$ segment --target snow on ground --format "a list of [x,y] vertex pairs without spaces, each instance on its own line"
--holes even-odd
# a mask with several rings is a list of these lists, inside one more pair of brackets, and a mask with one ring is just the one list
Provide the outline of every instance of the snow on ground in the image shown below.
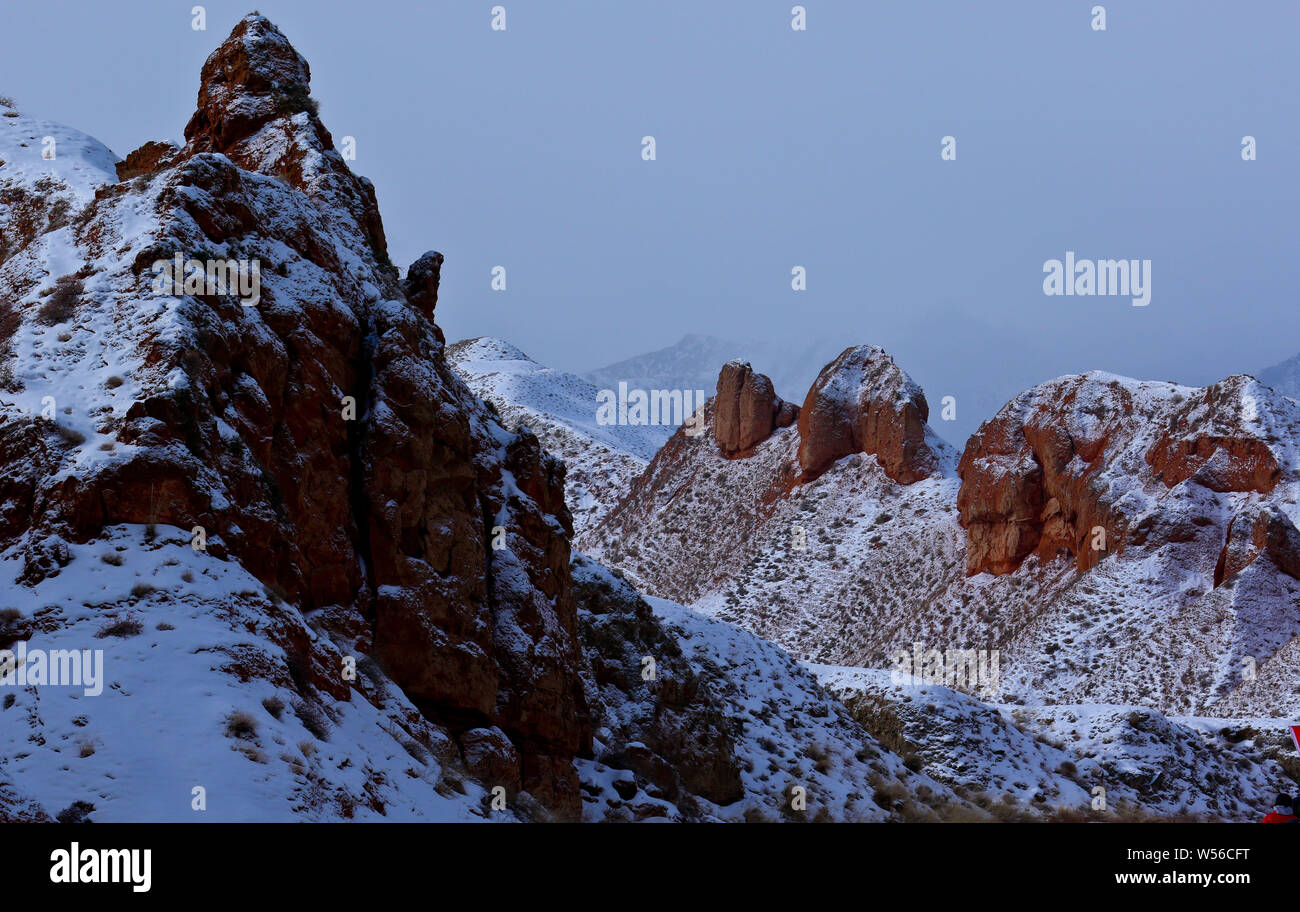
[[[661,599],[648,599],[658,618],[673,628],[692,662],[717,664],[725,670],[725,679],[735,688],[725,696],[730,715],[743,723],[743,738],[737,743],[746,793],[771,797],[765,802],[717,810],[722,819],[741,819],[750,806],[769,809],[774,820],[780,804],[770,799],[784,795],[792,783],[808,788],[811,813],[815,815],[824,807],[831,818],[842,820],[880,820],[887,814],[872,801],[871,766],[857,757],[865,745],[851,720],[788,655],[770,644],[731,625],[706,618],[680,605]],[[913,776],[897,758],[883,754],[878,759],[892,775],[906,779]]]
[[[1300,633],[1300,583],[1263,556],[1216,588],[1214,574],[1230,519],[1274,509],[1296,523],[1300,488],[1300,407],[1247,378],[1230,378],[1215,388],[1217,414],[1205,414],[1207,391],[1093,373],[1085,376],[1067,432],[1084,440],[1103,396],[1132,398],[1123,435],[1089,484],[1126,517],[1131,534],[1120,552],[1081,572],[1069,555],[1046,561],[1031,555],[1012,574],[966,576],[967,537],[956,506],[961,480],[949,469],[906,487],[889,480],[873,455],[851,454],[809,484],[782,484],[797,457],[797,429],[780,429],[742,460],[723,457],[709,435],[671,442],[624,502],[577,541],[587,553],[624,573],[645,591],[743,626],[803,659],[830,664],[884,667],[898,648],[1001,649],[1003,696],[1030,704],[1090,702],[1149,705],[1177,714],[1286,716],[1300,709],[1293,678]],[[1176,418],[1200,433],[1266,441],[1282,469],[1282,480],[1270,494],[1212,490],[1192,478],[1167,487],[1145,461],[1156,434]],[[1007,406],[1029,408],[1050,398],[1051,383]],[[1258,684],[1243,679],[1247,658],[1258,666]],[[1227,416],[1252,416],[1244,425],[1228,423]]]
[[[51,816],[79,801],[93,804],[92,821],[484,820],[482,789],[438,761],[439,737],[397,689],[359,676],[346,701],[317,691],[313,700],[296,698],[284,640],[304,636],[342,672],[342,656],[291,606],[277,603],[242,567],[193,550],[186,531],[160,525],[152,542],[147,527],[122,525],[110,528],[103,540],[67,545],[67,566],[31,590],[16,583],[23,564],[16,547],[0,558],[0,631],[18,631],[30,650],[102,650],[102,693],[87,697],[84,687],[0,685],[0,787],[40,803]],[[205,789],[206,811],[194,810],[195,787]]]
[[890,746],[919,761],[923,771],[960,792],[986,794],[1003,803],[1009,794],[1015,806],[1035,816],[1074,819],[1080,815],[1102,820],[1153,816],[1252,821],[1266,813],[1278,792],[1295,790],[1284,764],[1291,766],[1289,736],[1276,720],[1173,718],[1148,708],[1101,704],[1028,707],[989,703],[939,684],[893,682],[891,671],[808,664],[821,683],[845,703],[854,716]]
[[[722,806],[698,797],[702,819],[728,821],[826,820],[843,821],[986,819],[989,815],[923,772],[918,773],[869,734],[811,674],[785,652],[746,631],[663,599],[646,599],[654,618],[689,663],[689,675],[677,668],[675,686],[688,686],[695,694],[696,715],[686,717],[687,738],[709,738],[713,752],[729,740],[741,786],[741,797]],[[611,806],[633,810],[639,819],[679,820],[675,806],[638,790],[632,773],[598,761],[578,761],[587,794],[583,817],[590,821],[612,819]],[[672,698],[664,700],[639,687],[629,694],[607,686],[599,691],[605,712],[596,733],[598,759],[611,751],[612,732],[633,733],[648,720],[690,711]],[[600,565],[580,557],[575,563],[575,576],[582,579],[602,578],[609,592],[632,590]],[[636,623],[627,614],[612,618],[611,630],[628,635]],[[794,807],[795,788],[804,789],[806,808]],[[716,723],[733,732],[729,738],[717,738]],[[663,741],[664,731],[651,724],[654,739]]]
[[12,116],[13,110],[0,107],[0,173],[0,182],[34,189],[43,179],[52,178],[62,183],[83,204],[93,197],[96,188],[104,184],[117,182],[115,167],[117,156],[99,141],[79,131],[54,122],[24,115]]

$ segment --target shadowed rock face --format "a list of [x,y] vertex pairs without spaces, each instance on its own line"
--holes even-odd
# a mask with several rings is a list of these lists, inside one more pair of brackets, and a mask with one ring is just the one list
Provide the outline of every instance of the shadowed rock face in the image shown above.
[[443,254],[434,251],[425,253],[409,267],[403,285],[407,300],[414,306],[428,319],[433,320],[436,307],[441,268],[444,260]]
[[713,434],[720,448],[727,455],[744,455],[759,443],[768,438],[774,430],[790,426],[798,416],[798,407],[784,401],[777,396],[769,378],[753,371],[748,363],[733,360],[724,365],[718,377],[713,415]]
[[[631,770],[689,811],[693,795],[725,806],[744,795],[734,743],[742,730],[739,721],[730,716],[713,690],[721,685],[715,670],[692,667],[677,642],[667,636],[649,608],[630,585],[590,572],[591,562],[578,555],[575,578],[586,655],[591,665],[592,704],[608,703],[619,711],[612,713],[610,744],[597,758],[615,768]],[[646,682],[641,673],[643,656],[656,656],[656,682]]]
[[798,417],[800,440],[798,459],[805,482],[820,476],[837,459],[858,452],[874,455],[892,480],[908,485],[927,477],[937,470],[937,459],[926,439],[928,405],[921,390],[882,349],[868,346],[849,348],[823,369],[809,391]]
[[1022,424],[1007,408],[969,440],[958,469],[963,482],[957,499],[962,523],[968,532],[967,572],[1009,573],[1027,556],[1035,551],[1050,560],[1062,549],[1079,556],[1082,570],[1097,556],[1079,543],[1082,536],[1093,527],[1097,504],[1087,497],[1087,482],[1107,441],[1104,436],[1093,440],[1076,440],[1049,416],[1036,414],[1029,425]]

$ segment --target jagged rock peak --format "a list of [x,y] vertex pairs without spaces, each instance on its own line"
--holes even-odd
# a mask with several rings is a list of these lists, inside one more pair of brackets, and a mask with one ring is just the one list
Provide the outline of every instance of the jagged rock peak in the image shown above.
[[[186,146],[160,166],[183,165],[210,153],[221,153],[242,170],[272,177],[306,194],[360,257],[374,259],[381,266],[384,293],[399,294],[396,269],[389,260],[385,235],[372,183],[352,173],[317,115],[317,103],[310,97],[310,70],[307,63],[272,22],[255,12],[242,19],[223,43],[208,58],[202,69],[197,109],[185,128]],[[199,167],[221,170],[225,163],[210,158]],[[211,178],[190,177],[185,180],[210,182]]]
[[800,412],[798,407],[781,399],[775,392],[772,382],[767,376],[754,372],[750,363],[734,360],[724,365],[718,377],[714,410],[713,432],[716,442],[726,455],[744,454],[770,436],[774,430],[792,425]]
[[927,432],[928,404],[920,387],[904,372],[884,350],[873,346],[849,347],[819,373],[797,418],[800,436],[799,461],[804,481],[814,479],[841,457],[859,452],[875,455],[890,478],[902,484],[910,484],[930,476],[939,469],[939,460]]
[[[237,24],[229,36],[206,60],[202,68],[197,110],[186,127],[185,136],[192,151],[226,151],[274,118],[307,112],[314,121],[316,106],[310,97],[310,69],[308,64],[270,20],[253,12]],[[333,148],[325,133],[325,148]]]
[[443,255],[435,251],[428,251],[419,257],[408,269],[404,282],[404,291],[408,302],[432,321],[437,301],[441,267],[444,261]]

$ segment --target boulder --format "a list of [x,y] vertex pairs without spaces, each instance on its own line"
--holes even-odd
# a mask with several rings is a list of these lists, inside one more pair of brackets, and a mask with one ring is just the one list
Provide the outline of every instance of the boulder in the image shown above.
[[724,365],[718,377],[713,416],[713,434],[721,450],[728,456],[747,455],[755,446],[768,438],[777,429],[791,426],[798,416],[798,407],[786,402],[776,395],[772,382],[765,375],[754,372],[749,363],[732,361]]
[[848,348],[820,372],[798,414],[799,444],[798,458],[804,482],[817,478],[836,460],[854,453],[873,454],[892,480],[909,485],[932,475],[938,468],[937,456],[927,440],[928,405],[919,386],[880,347],[860,346]]

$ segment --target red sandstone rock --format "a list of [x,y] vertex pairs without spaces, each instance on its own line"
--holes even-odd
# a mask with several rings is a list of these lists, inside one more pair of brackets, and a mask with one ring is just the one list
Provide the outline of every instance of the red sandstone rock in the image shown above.
[[[1140,474],[1149,466],[1152,476],[1168,488],[1189,481],[1218,492],[1270,492],[1280,479],[1280,467],[1268,443],[1251,428],[1242,406],[1249,378],[1233,376],[1186,401],[1170,387],[1092,374],[1060,378],[1029,391],[1002,409],[969,440],[958,468],[962,481],[957,504],[969,537],[967,572],[1011,573],[1032,552],[1047,560],[1068,553],[1083,571],[1123,545],[1128,534],[1144,544],[1153,533],[1168,541],[1189,541],[1196,531],[1176,516],[1132,530],[1106,494],[1113,476]],[[1262,546],[1252,519],[1238,517],[1230,526],[1216,576],[1216,584],[1252,562]],[[1093,547],[1103,537],[1106,547]]]
[[1164,431],[1146,452],[1146,460],[1167,487],[1172,487],[1188,479],[1218,492],[1271,492],[1280,479],[1281,469],[1268,443],[1259,437],[1251,422],[1249,412],[1258,405],[1250,406],[1252,378],[1238,374],[1204,389],[1200,396],[1184,402],[1167,418]]
[[902,484],[911,484],[929,476],[937,469],[937,457],[925,438],[929,407],[920,388],[879,348],[864,346],[847,349],[820,372],[797,416],[800,439],[799,460],[804,482],[814,479],[841,457],[859,452],[875,455],[890,478]]
[[1232,578],[1265,554],[1279,570],[1294,578],[1300,579],[1300,532],[1286,515],[1275,506],[1264,509],[1247,508],[1230,520],[1225,542],[1214,572],[1215,588]]
[[174,144],[166,142],[149,141],[127,155],[123,161],[116,163],[115,167],[119,180],[126,181],[138,176],[149,174],[170,164],[179,150]]
[[771,435],[775,429],[791,426],[798,414],[798,407],[786,402],[778,397],[769,378],[753,371],[748,363],[732,361],[724,365],[719,375],[714,406],[713,434],[720,448],[728,455],[743,455]]
[[441,268],[444,260],[443,254],[434,251],[425,253],[410,266],[404,281],[404,289],[407,300],[427,318],[433,320],[436,307]]
[[[1014,571],[1031,552],[1048,561],[1063,553],[1074,557],[1081,571],[1090,567],[1119,544],[1123,526],[1090,483],[1098,472],[1117,424],[1132,408],[1126,388],[1096,383],[1087,386],[1087,377],[1071,377],[1045,384],[1008,404],[969,439],[957,470],[962,480],[957,506],[968,533],[967,573]],[[1081,392],[1086,394],[1089,409],[1111,418],[1086,423],[1068,420],[1082,403]],[[1093,549],[1094,540],[1105,538],[1105,549]]]

